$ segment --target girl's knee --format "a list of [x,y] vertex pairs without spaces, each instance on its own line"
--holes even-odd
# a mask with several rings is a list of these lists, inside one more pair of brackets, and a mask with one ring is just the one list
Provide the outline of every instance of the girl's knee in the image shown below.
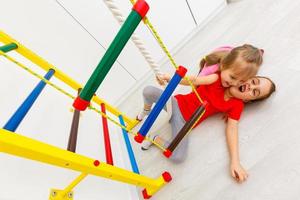
[[184,162],[187,156],[188,146],[188,142],[187,138],[184,138],[181,142],[173,152],[170,158],[171,161],[175,163],[180,163]]
[[143,91],[143,95],[144,97],[148,97],[153,95],[153,92],[155,87],[151,86],[146,86]]

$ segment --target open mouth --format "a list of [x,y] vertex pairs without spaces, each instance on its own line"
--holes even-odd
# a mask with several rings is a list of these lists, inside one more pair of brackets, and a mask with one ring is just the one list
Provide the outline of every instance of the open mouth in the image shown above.
[[246,85],[242,85],[238,88],[240,92],[244,92],[246,89]]

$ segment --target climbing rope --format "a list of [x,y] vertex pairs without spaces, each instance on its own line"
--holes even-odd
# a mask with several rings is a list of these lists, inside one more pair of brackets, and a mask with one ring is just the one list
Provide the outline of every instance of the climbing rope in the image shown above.
[[[170,53],[166,46],[163,42],[157,31],[156,31],[154,27],[147,16],[145,16],[143,20],[146,25],[163,51],[164,51],[171,63],[176,70],[178,69],[178,66]],[[193,92],[195,93],[198,100],[203,104],[203,101],[198,92],[189,78],[185,76],[185,77],[182,78],[185,79],[191,87]],[[187,134],[189,134],[194,127],[202,117],[204,115],[205,111],[204,109],[204,111],[198,118],[191,128],[188,130]],[[134,5],[136,1],[134,0],[130,0],[131,4]]]
[[[170,53],[166,46],[163,42],[161,38],[156,30],[152,24],[149,20],[148,17],[145,16],[143,20],[146,25],[149,29],[154,37],[158,43],[169,59],[173,66],[177,71],[178,67],[178,66]],[[188,82],[192,89],[192,90],[196,95],[198,99],[202,104],[203,102],[203,101],[195,88],[191,81],[188,77],[184,77],[184,79]],[[134,0],[130,0],[133,6],[134,5],[136,1]]]
[[[150,53],[146,48],[143,42],[140,38],[136,33],[133,33],[131,37],[131,39],[140,51],[144,57],[147,62],[154,72],[156,76],[162,74],[159,68],[159,66],[155,61]],[[123,24],[126,19],[122,14],[122,13],[118,8],[114,1],[112,0],[103,0],[114,16],[120,24]]]

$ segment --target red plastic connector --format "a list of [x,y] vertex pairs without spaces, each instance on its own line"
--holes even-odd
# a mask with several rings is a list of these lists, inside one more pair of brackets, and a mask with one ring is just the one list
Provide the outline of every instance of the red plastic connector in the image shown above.
[[172,179],[172,177],[170,173],[168,172],[164,172],[162,175],[163,178],[165,182],[170,182]]
[[90,105],[90,102],[80,98],[80,96],[78,96],[75,100],[73,104],[73,107],[78,110],[83,111]]
[[177,74],[183,78],[185,75],[187,71],[187,69],[185,67],[181,66],[179,66],[179,67],[176,71]]
[[141,143],[143,142],[144,138],[145,138],[142,134],[138,133],[134,138],[136,142]]
[[165,157],[169,158],[172,154],[172,153],[173,152],[168,149],[167,149],[162,153],[166,156]]
[[203,105],[205,108],[208,104],[208,102],[207,101],[203,101]]
[[145,200],[146,199],[150,199],[152,197],[150,194],[149,196],[146,189],[143,189],[142,194]]
[[132,9],[133,10],[135,10],[143,19],[147,13],[149,9],[149,5],[143,0],[138,0],[134,5]]
[[100,165],[100,161],[99,160],[95,160],[93,164],[95,165],[93,166],[97,166],[96,167]]

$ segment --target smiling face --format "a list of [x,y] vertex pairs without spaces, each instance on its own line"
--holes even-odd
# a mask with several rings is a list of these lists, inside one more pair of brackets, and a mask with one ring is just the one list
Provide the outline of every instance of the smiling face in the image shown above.
[[234,71],[230,69],[226,69],[221,72],[221,82],[223,87],[237,86],[241,84],[244,81],[235,73],[234,72]]
[[231,65],[226,65],[222,64],[220,70],[221,68],[221,82],[223,87],[240,86],[240,85],[251,77],[255,76],[257,72],[259,66],[255,64],[251,63],[247,63],[243,58],[239,57],[234,60],[235,61],[229,64]]
[[229,90],[230,94],[234,97],[242,100],[245,102],[247,102],[253,100],[260,99],[264,97],[269,95],[269,94],[274,91],[272,90],[273,84],[269,79],[262,77],[256,77],[249,79],[241,85],[239,86],[230,87]]

